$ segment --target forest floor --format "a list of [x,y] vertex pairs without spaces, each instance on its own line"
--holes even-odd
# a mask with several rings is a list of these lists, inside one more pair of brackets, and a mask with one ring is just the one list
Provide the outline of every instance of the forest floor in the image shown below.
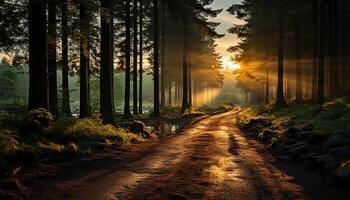
[[245,137],[238,127],[237,116],[238,111],[231,111],[225,113],[212,116],[199,121],[183,129],[180,133],[147,143],[137,144],[129,151],[110,152],[100,156],[99,160],[94,159],[90,163],[78,162],[68,171],[63,173],[53,181],[46,180],[35,184],[29,189],[33,190],[30,199],[133,199],[138,200],[142,199],[173,200],[200,199],[335,199],[342,199],[343,192],[329,187],[329,180],[295,163],[276,159],[269,152],[267,147],[250,138]]

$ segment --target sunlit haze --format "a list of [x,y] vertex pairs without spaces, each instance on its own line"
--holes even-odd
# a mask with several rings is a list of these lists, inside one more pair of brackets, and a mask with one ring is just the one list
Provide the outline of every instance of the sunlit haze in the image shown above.
[[217,31],[221,34],[225,34],[226,35],[222,38],[216,40],[217,46],[216,51],[222,56],[223,68],[236,69],[240,66],[233,61],[229,62],[230,59],[231,61],[232,54],[228,52],[227,51],[228,48],[238,43],[239,39],[234,35],[226,32],[234,24],[242,24],[243,22],[235,17],[235,16],[229,14],[226,10],[232,5],[236,3],[240,3],[242,1],[238,0],[214,0],[213,5],[212,3],[212,8],[217,9],[223,9],[223,11],[217,17],[212,20],[215,22],[220,22],[221,24],[217,27]]

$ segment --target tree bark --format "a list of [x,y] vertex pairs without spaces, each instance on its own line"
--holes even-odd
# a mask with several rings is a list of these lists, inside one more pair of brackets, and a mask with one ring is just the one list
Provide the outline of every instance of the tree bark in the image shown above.
[[138,0],[140,1],[139,14],[139,41],[140,39],[139,44],[139,113],[142,114],[143,112],[143,0]]
[[161,17],[162,21],[161,30],[161,49],[160,47],[161,53],[161,107],[165,107],[165,23],[165,3],[166,2],[162,1],[161,6]]
[[125,49],[125,83],[124,110],[124,118],[129,118],[131,117],[130,106],[130,43],[131,45],[130,38],[130,33],[131,29],[130,24],[130,0],[126,0],[126,12],[125,25],[126,29],[125,32],[126,36]]
[[113,75],[114,70],[113,63],[113,47],[113,28],[112,5],[112,0],[101,0],[101,6],[104,10],[101,11],[101,53],[100,76],[100,111],[103,123],[108,124],[114,124],[114,115],[113,111],[114,111],[113,81],[111,74]]
[[181,111],[183,114],[188,107],[188,69],[187,50],[188,46],[187,35],[187,27],[188,19],[187,12],[188,12],[187,8],[188,4],[187,0],[183,0],[184,4],[183,9],[183,44],[183,72],[183,86],[182,84],[183,89],[182,102],[182,107]]
[[87,12],[87,8],[86,1],[82,0],[81,0],[79,10],[80,8],[80,118],[84,118],[90,116],[89,103],[89,61],[90,63],[89,55],[90,51],[89,42],[89,21]]
[[29,3],[29,90],[28,109],[30,110],[40,108],[44,108],[49,110],[49,91],[48,68],[48,56],[47,52],[48,48],[47,24],[46,5],[46,1],[42,0],[30,0]]
[[277,93],[277,97],[276,106],[285,106],[286,103],[285,102],[283,91],[283,80],[284,72],[283,74],[284,66],[284,22],[284,17],[282,12],[284,11],[280,10],[279,17],[279,21],[278,40],[278,45],[279,43],[278,52],[278,80]]
[[318,53],[319,57],[318,74],[318,84],[317,89],[318,87],[317,103],[322,104],[324,103],[324,59],[324,9],[325,5],[324,4],[324,0],[320,0],[320,27],[319,34],[320,32],[319,39],[319,44]]
[[330,82],[329,93],[331,98],[335,98],[340,96],[340,89],[341,91],[339,80],[338,67],[338,16],[337,18],[338,10],[337,8],[338,6],[337,0],[329,0],[328,3],[329,13],[328,11],[329,17],[329,40],[330,38],[329,45],[329,51],[330,73]]
[[62,113],[67,116],[71,116],[70,101],[69,85],[69,81],[68,56],[68,9],[67,0],[63,0],[65,1],[62,4],[62,67]]
[[317,102],[317,94],[318,70],[318,45],[319,40],[318,38],[319,36],[318,31],[319,26],[318,21],[319,16],[318,18],[319,11],[318,6],[319,8],[318,2],[317,0],[313,0],[313,44],[313,58],[312,77],[312,102],[315,103]]
[[138,114],[138,91],[137,78],[138,72],[137,68],[138,56],[138,36],[137,38],[138,32],[138,26],[137,21],[138,17],[137,0],[133,0],[133,114],[136,115]]
[[302,104],[302,78],[301,59],[301,45],[300,26],[298,22],[296,20],[294,29],[295,45],[295,53],[296,71],[296,103],[300,104],[301,102]]
[[57,33],[56,31],[57,27],[56,12],[57,14],[56,2],[55,0],[51,0],[49,1],[48,2],[48,60],[49,82],[49,99],[50,111],[56,115],[58,115],[59,111],[58,112],[57,83],[57,70],[56,61],[57,51],[56,47],[57,43]]
[[154,117],[158,117],[160,116],[159,103],[159,28],[158,9],[158,0],[153,0],[153,4],[154,30],[154,42],[153,46],[154,52],[153,58],[154,66]]

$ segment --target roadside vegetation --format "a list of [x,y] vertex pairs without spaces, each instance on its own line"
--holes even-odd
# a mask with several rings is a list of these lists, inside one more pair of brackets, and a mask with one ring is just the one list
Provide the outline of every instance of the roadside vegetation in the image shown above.
[[345,97],[320,105],[291,105],[285,108],[277,109],[271,106],[253,106],[242,110],[239,115],[239,123],[241,128],[247,135],[258,138],[262,142],[269,146],[275,150],[282,150],[290,155],[291,158],[304,161],[307,166],[316,170],[326,172],[332,172],[336,181],[341,182],[349,183],[350,179],[350,159],[350,138],[349,134],[350,126],[350,97]]

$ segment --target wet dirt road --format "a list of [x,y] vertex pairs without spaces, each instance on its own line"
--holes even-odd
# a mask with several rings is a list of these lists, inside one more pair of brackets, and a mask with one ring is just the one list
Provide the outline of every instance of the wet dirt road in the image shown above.
[[91,173],[72,178],[72,180],[59,181],[43,189],[33,197],[40,199],[79,199],[90,200],[105,199],[136,200],[149,199],[164,200],[209,199],[217,200],[227,199],[307,199],[303,187],[295,183],[292,177],[277,168],[272,164],[274,160],[266,151],[263,146],[252,139],[248,139],[238,130],[235,117],[237,113],[233,111],[205,118],[204,119],[188,127],[178,134],[150,144],[138,144],[131,151],[116,155],[115,164],[110,163],[111,167],[101,170],[95,170]]

